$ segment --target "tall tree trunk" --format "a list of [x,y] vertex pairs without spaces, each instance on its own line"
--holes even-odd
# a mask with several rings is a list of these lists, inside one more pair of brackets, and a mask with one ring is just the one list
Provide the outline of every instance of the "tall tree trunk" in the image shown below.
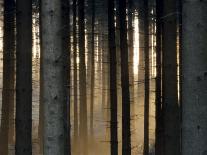
[[[14,116],[14,76],[15,71],[14,68],[15,68],[14,63],[15,43],[15,1],[13,0],[4,0],[4,24],[3,51],[3,81],[2,102],[2,114],[1,118],[0,139],[0,154],[5,155],[9,154],[8,153],[8,149],[9,139],[10,136],[14,136],[14,128],[13,124]],[[12,140],[15,137],[11,137]]]
[[134,72],[133,61],[134,53],[134,49],[133,44],[134,46],[133,37],[133,0],[128,0],[128,39],[129,55],[129,75],[130,89],[131,99],[130,98],[131,104],[132,102],[134,106]]
[[206,28],[207,22],[207,5],[206,1],[195,0],[195,1],[182,1],[183,9],[183,22],[182,35],[183,33],[182,60],[183,64],[182,67],[183,71],[182,72],[183,77],[182,80],[182,109],[183,107],[182,114],[183,127],[182,130],[182,155],[196,155],[200,154],[204,155],[207,154],[207,137],[206,139],[207,131],[207,117],[206,113],[207,109],[207,105],[206,102],[207,98],[206,94],[207,90],[207,62],[206,64],[207,56],[207,43],[206,45],[207,32]]
[[149,87],[149,73],[150,69],[149,64],[149,20],[148,11],[149,13],[148,4],[148,0],[145,0],[144,3],[144,50],[145,68],[145,83],[144,81],[145,88],[144,105],[144,155],[148,155],[149,153]]
[[127,36],[127,32],[126,13],[126,1],[124,0],[119,0],[119,11],[120,19],[119,17],[120,23],[120,42],[121,62],[121,76],[122,96],[122,154],[125,155],[131,155],[131,141],[130,122],[130,102],[129,83],[129,77],[128,58],[128,53]]
[[77,19],[76,21],[77,16],[76,12],[77,10],[76,8],[77,4],[77,0],[73,0],[73,55],[74,71],[73,75],[74,77],[73,82],[74,90],[73,88],[74,94],[74,140],[75,150],[76,150],[78,135],[78,98],[77,94],[78,92],[77,88],[78,90],[77,83],[77,34],[76,36],[77,30]]
[[114,14],[115,16],[114,9],[114,0],[108,0],[108,34],[109,51],[110,69],[110,99],[111,105],[110,109],[111,109],[110,115],[111,113],[110,126],[110,133],[111,139],[110,137],[111,147],[111,155],[118,155],[118,135],[117,130],[118,125],[117,120],[117,76],[116,78],[117,72],[117,66],[116,49],[115,30],[115,25]]
[[163,115],[164,121],[164,154],[167,155],[179,155],[180,153],[180,122],[179,115],[180,115],[178,102],[177,75],[177,48],[176,39],[177,33],[176,35],[177,30],[176,15],[176,1],[172,0],[163,1],[163,36],[163,90],[163,107],[164,117]]
[[86,85],[86,74],[85,55],[85,25],[84,18],[85,20],[84,4],[85,0],[78,0],[78,14],[79,18],[78,22],[79,30],[79,61],[80,59],[79,68],[79,79],[80,83],[79,87],[80,95],[80,138],[82,139],[81,142],[80,147],[82,148],[80,149],[84,151],[84,155],[88,153],[87,148],[88,140],[88,136],[87,129],[88,131],[87,118],[87,104]]
[[68,120],[66,116],[68,110],[66,107],[69,99],[67,98],[68,94],[67,88],[68,82],[67,76],[68,72],[68,67],[67,63],[68,59],[68,54],[66,50],[63,45],[65,45],[64,39],[68,38],[62,35],[65,31],[63,24],[65,23],[61,17],[64,17],[65,14],[61,1],[55,0],[41,0],[41,11],[42,15],[41,19],[42,39],[42,74],[42,81],[43,105],[44,123],[43,121],[44,129],[44,154],[47,155],[54,154],[52,155],[57,155],[61,154],[64,155],[68,154],[66,147],[67,143],[68,136],[67,129]]
[[92,137],[94,133],[93,125],[94,127],[93,123],[94,115],[93,117],[94,109],[94,93],[95,77],[95,0],[92,0],[92,21],[91,25],[92,23],[92,27],[91,36],[92,34],[91,43],[91,47],[92,45],[91,50],[92,50],[91,53],[91,75],[90,79],[91,89],[91,93],[90,100],[91,98],[90,113],[90,132]]
[[162,73],[161,72],[162,68],[161,64],[162,46],[162,35],[161,37],[162,31],[162,23],[161,19],[162,15],[162,0],[156,0],[156,16],[157,14],[156,23],[156,62],[156,70],[157,74],[156,79],[156,94],[155,98],[156,106],[156,121],[155,146],[155,154],[158,155],[163,155],[163,119],[162,108],[161,89],[162,88],[161,83],[162,78],[161,80]]
[[17,38],[16,61],[16,148],[16,155],[28,155],[32,154],[32,129],[31,131],[32,125],[32,1],[30,0],[17,0],[16,3],[17,9],[16,13],[17,17],[16,22],[17,20]]
[[61,6],[62,14],[62,47],[63,53],[65,57],[63,60],[64,73],[64,78],[66,93],[66,97],[65,95],[67,101],[64,105],[64,116],[65,124],[64,132],[66,133],[65,144],[65,154],[67,155],[71,155],[71,143],[70,139],[71,135],[70,128],[71,125],[70,120],[70,81],[70,71],[71,61],[70,56],[71,50],[70,52],[71,47],[70,40],[70,0],[62,0]]

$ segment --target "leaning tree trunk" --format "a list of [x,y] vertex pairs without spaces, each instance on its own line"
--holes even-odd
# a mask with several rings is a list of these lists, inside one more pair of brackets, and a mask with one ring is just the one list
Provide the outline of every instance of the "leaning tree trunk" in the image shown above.
[[145,88],[144,103],[144,155],[148,155],[149,153],[149,87],[149,69],[150,71],[149,64],[149,29],[148,12],[149,12],[148,7],[148,0],[145,0],[144,3],[144,50],[145,74],[145,80],[144,84]]
[[78,19],[79,33],[79,61],[80,59],[79,68],[79,82],[80,82],[79,86],[80,98],[80,138],[82,139],[80,145],[81,150],[85,151],[84,152],[84,154],[87,154],[88,135],[87,130],[88,130],[87,123],[87,103],[86,84],[86,74],[85,55],[85,23],[84,21],[85,17],[84,8],[84,4],[85,0],[78,0],[78,13],[79,21]]
[[177,18],[176,11],[176,1],[174,0],[166,0],[164,1],[163,2],[163,19],[162,17],[163,23],[163,77],[163,109],[164,117],[163,115],[164,121],[164,154],[167,155],[179,155],[180,153],[180,122],[179,115],[180,115],[178,102],[177,75],[177,52],[176,48],[177,44],[176,43],[177,29],[176,16]]
[[[3,48],[3,81],[2,102],[2,114],[1,118],[0,139],[0,154],[4,155],[8,155],[8,151],[9,137],[14,135],[14,133],[8,131],[14,131],[13,121],[14,119],[14,71],[15,73],[14,67],[15,69],[14,62],[15,42],[15,1],[13,0],[4,0],[4,27]],[[13,137],[10,138],[13,139]]]
[[68,54],[64,46],[64,38],[67,39],[62,34],[64,31],[64,22],[61,17],[64,16],[62,10],[63,10],[61,1],[57,0],[41,0],[41,27],[42,31],[41,35],[42,43],[42,75],[42,85],[43,101],[42,99],[44,120],[43,124],[44,136],[44,144],[43,153],[46,155],[64,155],[68,154],[66,150],[66,144],[68,136],[67,129],[68,120],[66,116],[68,110],[66,107],[69,99],[67,98],[68,94],[67,88],[68,86],[68,78],[67,80],[68,68],[67,64],[68,58]]
[[127,36],[127,32],[126,13],[126,1],[124,0],[119,0],[119,11],[120,19],[119,17],[120,23],[120,42],[121,62],[121,77],[122,97],[122,154],[125,155],[130,155],[131,153],[131,141],[130,122],[130,102],[129,83],[129,77],[128,58],[128,53]]
[[206,112],[207,110],[207,106],[206,102],[207,98],[206,91],[207,93],[207,62],[206,64],[207,56],[207,46],[206,41],[207,35],[207,31],[206,27],[207,23],[207,5],[206,1],[195,0],[193,1],[183,1],[183,26],[182,31],[183,37],[182,50],[182,63],[183,61],[182,70],[182,76],[183,74],[182,83],[182,108],[183,106],[182,115],[183,124],[182,133],[182,155],[203,155],[207,154],[207,123],[207,116]]
[[108,38],[109,50],[110,72],[110,102],[111,104],[110,109],[111,109],[110,113],[111,117],[110,122],[110,133],[111,139],[110,137],[111,147],[111,155],[118,155],[118,134],[117,130],[118,125],[117,120],[117,75],[117,66],[116,49],[115,30],[115,25],[114,14],[115,16],[114,9],[114,0],[108,0]]
[[17,10],[16,11],[17,19],[16,17],[17,25],[17,38],[16,59],[16,147],[15,145],[16,151],[16,155],[31,155],[32,153],[32,97],[32,0],[17,0],[16,3]]

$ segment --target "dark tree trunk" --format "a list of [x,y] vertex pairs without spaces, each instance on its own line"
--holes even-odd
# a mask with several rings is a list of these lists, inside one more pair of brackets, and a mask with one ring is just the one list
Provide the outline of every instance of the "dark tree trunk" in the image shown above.
[[125,155],[131,155],[131,141],[130,122],[130,102],[129,83],[129,77],[128,58],[128,53],[127,36],[127,32],[126,13],[126,1],[124,0],[119,0],[119,13],[120,19],[119,17],[120,23],[120,42],[121,62],[121,76],[122,96],[122,154]]
[[162,68],[161,64],[162,46],[162,35],[161,37],[162,31],[162,23],[161,19],[162,15],[162,0],[156,0],[156,13],[157,17],[156,24],[156,61],[156,68],[157,72],[156,81],[156,94],[155,98],[156,106],[156,121],[155,146],[155,154],[158,155],[163,155],[163,135],[164,137],[163,130],[163,119],[162,108],[161,89],[162,85],[161,87],[161,70]]
[[71,155],[71,143],[70,139],[71,135],[70,129],[71,125],[70,120],[70,68],[71,64],[70,53],[71,53],[70,48],[71,50],[70,43],[70,0],[62,0],[62,4],[61,2],[62,8],[62,27],[63,25],[62,34],[62,45],[63,53],[65,57],[65,59],[63,59],[64,75],[64,82],[66,82],[65,86],[66,92],[67,101],[64,106],[65,106],[64,111],[64,119],[65,121],[64,126],[65,124],[64,131],[65,129],[64,133],[66,133],[65,142],[65,154],[67,155]]
[[108,0],[108,34],[109,52],[110,70],[110,98],[111,108],[110,106],[111,112],[110,111],[111,116],[110,123],[110,127],[111,133],[110,131],[111,139],[110,137],[111,147],[111,155],[118,155],[118,139],[117,126],[118,128],[117,119],[117,77],[116,79],[117,71],[117,65],[116,50],[115,31],[115,25],[114,14],[115,16],[114,9],[114,0]]
[[89,153],[88,152],[87,150],[88,140],[88,136],[87,129],[88,131],[87,122],[87,104],[86,85],[86,74],[85,55],[85,23],[84,21],[85,17],[84,8],[84,4],[85,0],[78,0],[78,14],[79,18],[78,22],[79,30],[79,57],[80,61],[79,66],[79,79],[80,83],[79,87],[80,95],[80,134],[81,142],[80,146],[82,151],[83,149],[84,153],[85,154]]
[[149,13],[148,4],[148,0],[145,0],[144,3],[144,50],[145,68],[145,88],[144,105],[144,155],[148,155],[149,153],[149,87],[149,69],[150,71],[149,64],[149,20],[148,11]]
[[8,151],[9,137],[14,138],[14,128],[13,124],[14,116],[14,78],[15,68],[14,63],[15,43],[15,1],[13,0],[4,0],[4,27],[3,48],[3,81],[2,102],[2,114],[1,118],[0,139],[0,154],[4,155],[8,155]]
[[31,131],[32,125],[32,0],[17,0],[16,3],[17,8],[16,13],[17,19],[16,17],[17,25],[17,38],[16,61],[16,147],[15,145],[16,151],[16,155],[31,155],[32,153],[32,129]]
[[179,155],[180,153],[180,120],[179,116],[180,116],[178,101],[177,74],[177,46],[176,42],[177,34],[177,24],[176,17],[177,19],[176,10],[177,12],[176,5],[176,1],[174,0],[166,0],[164,1],[163,2],[163,19],[162,17],[163,23],[163,41],[163,76],[163,107],[164,129],[164,154],[167,155]]

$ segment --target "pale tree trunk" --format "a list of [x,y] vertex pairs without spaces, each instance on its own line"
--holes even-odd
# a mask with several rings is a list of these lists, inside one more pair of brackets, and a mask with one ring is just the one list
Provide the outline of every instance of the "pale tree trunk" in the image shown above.
[[131,104],[132,102],[134,106],[134,70],[133,63],[134,49],[133,44],[134,46],[133,39],[133,0],[128,0],[128,41],[129,57],[129,75],[130,89],[131,99],[130,98]]
[[207,117],[206,113],[207,109],[207,103],[206,105],[207,95],[206,96],[207,88],[207,62],[206,64],[207,56],[207,46],[206,41],[207,35],[207,31],[206,27],[207,23],[207,5],[206,1],[195,0],[193,1],[183,1],[183,19],[182,32],[183,36],[182,49],[182,63],[183,61],[182,70],[182,76],[183,74],[182,83],[182,118],[183,123],[182,134],[182,155],[207,155],[207,137],[206,139],[207,131]]
[[84,4],[85,0],[78,0],[78,13],[79,21],[78,19],[79,33],[79,61],[80,59],[79,68],[79,79],[80,85],[79,83],[80,99],[80,136],[81,140],[80,145],[81,150],[83,151],[85,155],[89,152],[87,151],[88,143],[88,135],[87,130],[88,132],[87,117],[87,103],[86,84],[86,74],[85,55],[85,25],[84,18],[85,20]]
[[55,0],[41,0],[41,27],[42,31],[41,35],[42,43],[42,65],[41,69],[42,77],[42,89],[43,97],[42,101],[43,107],[43,120],[44,118],[43,127],[44,144],[43,153],[45,155],[64,155],[68,154],[66,146],[68,146],[67,141],[68,137],[67,128],[68,120],[66,116],[68,110],[66,107],[69,101],[68,97],[68,89],[67,91],[68,81],[67,77],[68,71],[68,67],[67,63],[68,59],[68,54],[64,46],[64,38],[66,37],[61,34],[66,31],[63,26],[64,22],[61,17],[65,15],[62,14],[63,6],[61,1]]
[[111,151],[111,155],[118,155],[118,134],[117,130],[118,125],[117,120],[117,66],[116,49],[115,30],[115,22],[114,17],[115,13],[114,8],[114,0],[108,0],[108,34],[109,53],[110,69],[110,81],[109,79],[110,85],[110,104],[111,102],[110,111],[111,109],[110,114],[111,114],[110,118],[110,133]]
[[92,0],[92,24],[91,22],[92,26],[91,35],[92,36],[91,41],[91,51],[92,49],[91,54],[91,75],[90,80],[91,88],[90,86],[91,91],[90,102],[91,102],[90,107],[90,133],[92,137],[94,134],[94,124],[93,126],[94,120],[94,93],[95,77],[95,0]]
[[127,36],[127,32],[126,13],[126,1],[124,0],[119,0],[119,10],[120,30],[120,42],[121,62],[121,77],[122,97],[122,154],[125,155],[131,155],[131,140],[130,121],[130,101],[129,82],[129,77],[128,58],[128,53]]
[[9,154],[8,153],[9,137],[13,140],[14,137],[10,137],[15,135],[14,134],[14,125],[13,127],[14,121],[13,123],[14,117],[14,67],[15,69],[14,63],[15,43],[15,1],[13,0],[4,0],[4,27],[3,48],[3,81],[2,102],[2,114],[1,118],[0,139],[0,154],[5,155]]
[[163,24],[163,36],[162,34],[163,40],[163,107],[164,129],[164,154],[167,155],[179,155],[180,153],[180,122],[179,115],[180,115],[178,102],[177,73],[177,52],[176,35],[177,29],[176,16],[177,18],[176,11],[176,1],[174,0],[166,0],[164,1],[163,2],[163,18],[162,16]]
[[73,82],[74,90],[73,88],[74,94],[74,140],[75,152],[76,150],[78,135],[78,99],[77,92],[78,94],[77,79],[77,34],[76,36],[77,30],[77,21],[76,19],[77,15],[76,10],[77,12],[77,0],[73,0],[73,55],[74,71],[73,75],[74,77]]
[[16,155],[31,155],[32,153],[32,97],[32,1],[30,0],[17,0],[16,3],[16,7],[17,7],[16,11],[17,19],[16,18],[17,24],[17,39],[16,60],[16,145],[15,147]]

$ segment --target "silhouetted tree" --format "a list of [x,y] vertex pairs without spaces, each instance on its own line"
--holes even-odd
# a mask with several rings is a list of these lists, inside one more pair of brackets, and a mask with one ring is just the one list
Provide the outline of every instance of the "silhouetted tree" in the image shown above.
[[125,155],[130,155],[131,153],[131,141],[130,122],[130,102],[129,83],[129,77],[128,58],[128,53],[127,36],[127,32],[126,13],[126,0],[119,0],[119,12],[120,32],[120,42],[121,62],[121,77],[122,97],[122,154]]
[[16,26],[17,36],[16,59],[16,147],[15,145],[16,150],[15,154],[18,155],[31,155],[32,153],[32,129],[31,131],[32,125],[32,0],[17,0],[16,3]]
[[177,43],[176,45],[177,38],[176,40],[177,34],[177,22],[176,18],[177,18],[176,12],[177,10],[176,5],[176,1],[172,0],[167,0],[163,1],[163,34],[162,32],[163,40],[163,74],[163,90],[163,107],[164,129],[164,154],[167,155],[179,155],[180,153],[180,121],[179,114],[180,116],[178,101],[178,90],[177,85],[178,87],[177,78]]
[[0,154],[4,155],[8,155],[8,151],[9,137],[14,138],[14,125],[13,127],[14,121],[13,123],[14,117],[14,78],[15,68],[14,63],[15,43],[15,1],[13,0],[4,0],[4,26],[3,31],[4,29],[3,44],[3,81],[2,102],[2,114],[1,118],[0,139]]
[[110,69],[110,105],[111,113],[110,111],[111,116],[110,123],[110,131],[111,139],[110,137],[111,147],[111,155],[118,155],[118,135],[117,130],[118,125],[117,120],[117,76],[116,78],[117,73],[116,64],[117,66],[116,50],[115,31],[115,22],[114,17],[115,13],[114,8],[114,0],[108,0],[108,34],[109,32],[108,37],[109,51]]

